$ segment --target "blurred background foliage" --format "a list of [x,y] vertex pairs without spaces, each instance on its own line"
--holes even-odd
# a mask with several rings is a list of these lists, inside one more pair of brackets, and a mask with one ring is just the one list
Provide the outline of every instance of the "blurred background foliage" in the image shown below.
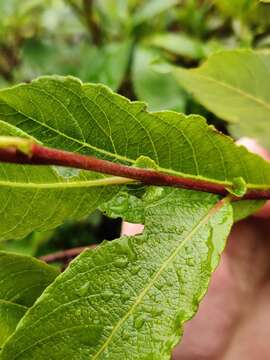
[[[226,132],[225,123],[208,112],[197,103],[181,88],[171,74],[156,72],[155,64],[168,62],[186,67],[197,66],[213,52],[220,49],[241,48],[270,48],[270,7],[255,0],[113,0],[0,0],[0,87],[5,87],[21,82],[27,82],[38,76],[47,74],[72,75],[78,77],[84,82],[100,82],[133,100],[147,101],[150,111],[169,109],[189,113],[199,113],[206,116],[209,121]],[[0,244],[0,249],[26,253],[37,256],[63,249],[84,246],[117,237],[120,233],[121,221],[109,219],[96,212],[79,223],[67,223],[56,230],[44,233],[34,233],[20,241],[9,241]]]

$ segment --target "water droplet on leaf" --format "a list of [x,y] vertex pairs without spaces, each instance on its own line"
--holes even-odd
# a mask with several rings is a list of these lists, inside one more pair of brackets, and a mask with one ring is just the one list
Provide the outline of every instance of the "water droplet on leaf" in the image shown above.
[[134,275],[136,275],[140,270],[140,266],[138,265],[134,265],[136,266],[132,266],[130,269],[130,272]]
[[187,258],[186,263],[188,266],[194,266],[195,265],[195,261],[194,258]]
[[119,268],[124,268],[128,265],[128,261],[127,257],[120,257],[114,261],[114,265]]
[[111,299],[113,295],[113,292],[109,290],[105,290],[107,291],[104,291],[101,295],[102,298],[107,301]]
[[143,314],[135,318],[134,323],[135,328],[138,329],[142,328],[145,323],[147,319],[145,314]]
[[78,290],[78,294],[82,297],[86,295],[89,289],[90,284],[87,280],[87,282],[81,286]]
[[130,297],[130,293],[126,290],[124,290],[121,295],[121,299],[123,302],[127,301]]

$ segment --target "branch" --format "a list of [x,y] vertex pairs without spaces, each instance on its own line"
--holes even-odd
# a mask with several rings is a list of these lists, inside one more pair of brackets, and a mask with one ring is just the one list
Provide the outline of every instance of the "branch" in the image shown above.
[[[1,137],[0,148],[0,162],[34,165],[55,165],[93,171],[106,174],[120,177],[119,184],[130,183],[132,179],[147,185],[166,186],[200,191],[222,195],[227,195],[233,188],[233,183],[223,183],[194,178],[191,178],[174,175],[159,171],[128,166],[113,162],[96,158],[92,156],[88,156],[47,147],[32,142],[26,139],[11,137]],[[258,188],[247,189],[246,194],[242,197],[233,197],[233,200],[251,199],[261,200],[270,199],[270,189]],[[118,184],[117,180],[107,184]]]
[[96,22],[94,18],[93,9],[93,0],[83,0],[84,14],[85,20],[89,31],[92,36],[92,40],[95,45],[100,45],[101,41],[101,32],[99,27]]
[[92,246],[74,248],[66,250],[53,253],[48,255],[42,256],[39,259],[49,264],[50,263],[59,262],[64,263],[69,262],[74,258],[80,254],[85,250],[96,247],[94,246],[96,245],[90,245]]

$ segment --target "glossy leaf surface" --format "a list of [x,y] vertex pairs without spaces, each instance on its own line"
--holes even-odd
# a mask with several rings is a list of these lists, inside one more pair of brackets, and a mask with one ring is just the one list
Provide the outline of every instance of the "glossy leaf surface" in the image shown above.
[[28,359],[42,360],[46,356],[56,360],[68,356],[70,360],[87,359],[119,359],[122,355],[127,359],[168,359],[182,332],[182,324],[193,316],[197,309],[198,303],[206,291],[211,273],[217,265],[232,223],[232,208],[226,201],[212,195],[188,191],[157,188],[150,188],[145,198],[145,230],[143,234],[135,237],[124,237],[83,253],[44,293],[23,319],[16,331],[3,348],[1,360]]

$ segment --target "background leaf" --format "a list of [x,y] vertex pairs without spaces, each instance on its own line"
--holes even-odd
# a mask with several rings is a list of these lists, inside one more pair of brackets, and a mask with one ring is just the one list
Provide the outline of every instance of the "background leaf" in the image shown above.
[[230,129],[236,136],[243,135],[253,137],[270,150],[270,145],[269,134],[265,129],[269,128],[270,106],[270,82],[268,81],[270,72],[270,53],[267,51],[256,52],[251,50],[232,50],[234,51],[219,52],[211,56],[206,63],[197,69],[188,70],[179,68],[175,70],[175,75],[181,85],[194,94],[197,100],[221,118],[231,122]]
[[141,23],[145,22],[151,18],[152,18],[169,9],[178,3],[178,0],[165,0],[167,1],[159,0],[150,0],[145,3],[141,3],[143,4],[138,8],[133,17],[133,21],[135,25],[141,24]]
[[173,54],[192,59],[201,59],[207,56],[211,51],[210,47],[199,41],[198,39],[190,37],[185,34],[177,33],[166,33],[156,34],[149,38],[148,40],[151,45],[165,50]]
[[156,72],[152,67],[152,63],[160,56],[158,52],[152,49],[141,47],[136,47],[135,52],[132,75],[135,93],[138,99],[147,102],[149,109],[153,111],[166,110],[173,110],[181,112],[185,111],[186,97],[184,91],[179,86],[172,74],[161,74]]
[[49,284],[52,283],[59,273],[57,269],[46,264],[31,257],[8,253],[0,251],[0,336],[0,349],[8,337],[12,334],[21,318],[30,306],[32,306],[35,301]]

